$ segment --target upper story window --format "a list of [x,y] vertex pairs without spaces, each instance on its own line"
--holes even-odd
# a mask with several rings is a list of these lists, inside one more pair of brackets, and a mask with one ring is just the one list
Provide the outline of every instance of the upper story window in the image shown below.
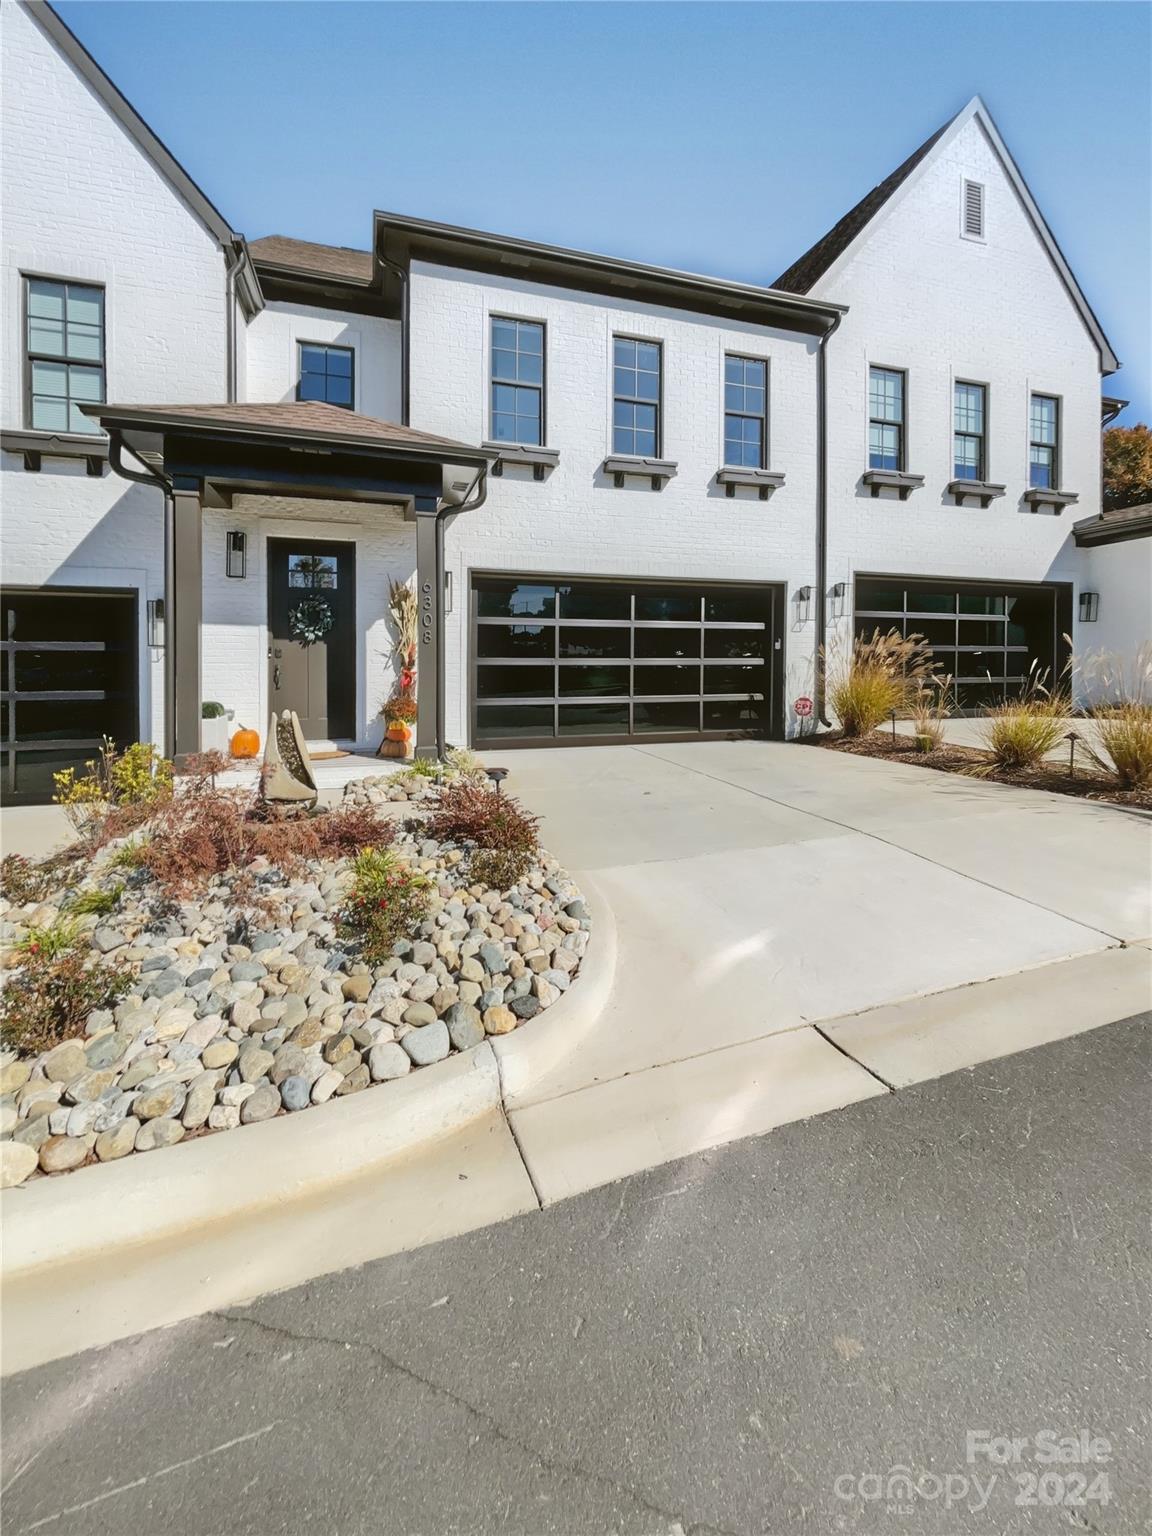
[[301,342],[299,346],[299,380],[296,395],[298,401],[319,401],[351,410],[354,404],[354,352],[351,348]]
[[661,344],[617,336],[613,340],[613,453],[657,458],[660,450],[661,374]]
[[766,468],[767,366],[765,360],[727,354],[725,363],[724,463],[729,466],[749,468]]
[[877,367],[869,369],[869,468],[899,471],[905,470],[905,412],[906,374],[901,370]]
[[492,436],[495,441],[537,446],[544,446],[544,328],[543,323],[493,317],[491,323],[491,402]]
[[1032,488],[1052,489],[1058,487],[1059,455],[1059,417],[1058,402],[1055,397],[1033,394],[1030,401],[1030,452],[1029,483]]
[[27,424],[34,429],[95,435],[99,427],[83,413],[82,406],[105,401],[105,354],[104,289],[97,286],[29,277],[25,281],[27,329]]
[[985,186],[980,183],[965,178],[963,182],[962,195],[962,232],[965,237],[982,241],[985,236]]
[[983,482],[986,477],[986,427],[986,388],[982,385],[958,381],[954,385],[954,478]]

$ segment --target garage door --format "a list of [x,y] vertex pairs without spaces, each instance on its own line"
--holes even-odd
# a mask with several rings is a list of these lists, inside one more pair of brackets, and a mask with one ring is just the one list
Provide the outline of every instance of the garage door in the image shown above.
[[1008,697],[1018,696],[1036,678],[1048,686],[1061,675],[1067,659],[1066,633],[1071,629],[1071,588],[1060,584],[1014,585],[948,581],[881,575],[855,578],[856,632],[859,636],[898,629],[903,635],[920,634],[931,644],[936,670],[954,678],[960,708],[974,713]]
[[781,588],[763,585],[676,583],[492,574],[472,577],[472,740],[477,746],[576,745],[641,738],[648,740],[769,733],[778,729],[779,676],[783,658],[777,618],[782,609]]
[[4,799],[9,803],[49,801],[54,791],[52,773],[92,758],[106,735],[122,746],[137,738],[136,594],[87,589],[22,591],[5,589],[0,595],[3,625],[0,643],[0,697]]

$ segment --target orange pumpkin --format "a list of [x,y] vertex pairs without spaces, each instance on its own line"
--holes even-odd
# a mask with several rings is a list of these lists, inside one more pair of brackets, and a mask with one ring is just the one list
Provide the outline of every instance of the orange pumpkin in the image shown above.
[[405,721],[393,720],[388,724],[387,735],[390,740],[405,742],[410,739],[412,733],[411,728]]
[[254,730],[242,727],[232,735],[230,745],[232,757],[243,759],[255,758],[258,754],[260,745],[259,733]]

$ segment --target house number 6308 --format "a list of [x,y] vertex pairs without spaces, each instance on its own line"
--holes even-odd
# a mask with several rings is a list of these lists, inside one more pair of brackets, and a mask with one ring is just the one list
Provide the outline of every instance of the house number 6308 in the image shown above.
[[430,643],[432,636],[433,614],[433,588],[430,582],[422,583],[420,604],[421,610],[421,643],[426,644]]

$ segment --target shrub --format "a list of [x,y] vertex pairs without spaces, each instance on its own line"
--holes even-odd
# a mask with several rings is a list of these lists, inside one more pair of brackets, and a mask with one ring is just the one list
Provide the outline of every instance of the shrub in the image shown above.
[[54,960],[76,946],[80,937],[81,927],[76,917],[61,915],[53,923],[41,926],[35,925],[30,927],[18,947],[22,954],[39,957],[49,961]]
[[430,821],[430,832],[436,839],[470,842],[476,849],[470,861],[470,870],[476,880],[505,889],[526,875],[539,848],[538,829],[539,819],[527,813],[513,797],[497,793],[483,784],[469,779],[461,779],[446,786]]
[[222,718],[226,713],[225,707],[220,703],[216,701],[204,701],[202,704],[202,719],[206,720],[213,719]]
[[1095,750],[1089,742],[1087,752],[1097,766],[1114,775],[1123,788],[1145,788],[1152,784],[1152,704],[1138,701],[1130,701],[1097,709],[1094,721],[1095,735],[1101,750]]
[[111,808],[119,807],[137,810],[149,808],[171,797],[173,782],[173,764],[163,757],[152,743],[133,743],[121,752],[106,738],[99,757],[84,764],[86,771],[78,776],[72,767],[53,775],[55,787],[54,802],[62,806],[74,829],[81,838],[90,841],[102,834]]
[[436,778],[441,772],[441,765],[430,759],[415,759],[395,776],[398,782],[412,783],[418,780],[430,780]]
[[426,917],[430,900],[431,884],[428,879],[399,861],[389,848],[365,847],[357,855],[354,864],[354,882],[347,906],[340,915],[338,929],[340,936],[358,941],[365,962],[379,965],[390,956],[396,941],[412,932]]
[[111,913],[117,906],[125,888],[123,882],[118,882],[110,890],[91,889],[75,894],[67,900],[67,911],[74,916],[93,915],[102,916]]
[[398,721],[408,724],[416,724],[418,713],[417,701],[409,694],[400,694],[391,698],[384,707],[383,713],[387,721],[392,722]]
[[452,747],[447,749],[444,759],[444,766],[449,772],[462,778],[485,781],[486,771],[484,765],[478,756],[465,747]]
[[918,752],[929,753],[939,748],[945,738],[945,722],[953,712],[954,696],[951,677],[932,677],[918,681],[910,700],[910,715],[915,727],[914,742]]
[[108,868],[133,870],[142,866],[148,839],[129,839],[118,846],[107,857]]
[[20,855],[8,854],[0,862],[0,890],[9,901],[21,906],[31,903],[42,903],[56,884],[50,867],[36,863]]
[[1065,734],[1065,720],[1071,709],[1071,700],[1062,691],[1052,695],[1036,693],[1014,700],[1008,700],[991,710],[977,728],[982,742],[991,755],[994,767],[1009,772],[1036,767],[1058,745]]
[[94,1010],[112,1007],[130,988],[133,978],[130,968],[118,961],[93,961],[74,945],[56,953],[26,945],[20,969],[11,973],[3,990],[0,1023],[0,1044],[23,1054],[36,1054],[82,1032],[88,1017]]
[[867,735],[894,712],[905,712],[917,689],[931,673],[931,650],[922,637],[915,635],[904,638],[895,629],[884,635],[877,628],[870,637],[860,636],[854,640],[851,654],[843,666],[835,670],[831,680],[829,698],[847,738]]

